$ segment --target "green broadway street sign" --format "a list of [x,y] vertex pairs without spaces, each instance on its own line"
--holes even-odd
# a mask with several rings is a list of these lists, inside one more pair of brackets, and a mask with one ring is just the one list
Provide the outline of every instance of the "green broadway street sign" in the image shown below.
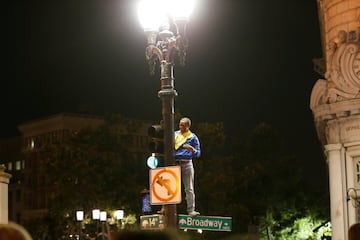
[[232,223],[232,218],[230,217],[226,217],[204,216],[195,216],[183,215],[179,214],[178,217],[179,223],[178,221],[179,229],[199,229],[213,231],[231,231]]
[[164,228],[164,216],[162,215],[143,215],[145,216],[140,216],[140,221],[141,229],[148,230],[159,230]]

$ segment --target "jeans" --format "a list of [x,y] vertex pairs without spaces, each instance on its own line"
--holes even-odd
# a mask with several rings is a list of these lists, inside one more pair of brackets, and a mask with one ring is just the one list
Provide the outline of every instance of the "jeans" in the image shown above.
[[187,204],[187,212],[189,213],[195,210],[195,202],[194,183],[194,169],[192,161],[191,160],[187,162],[183,162],[180,164],[181,168],[181,176],[184,187],[186,200]]

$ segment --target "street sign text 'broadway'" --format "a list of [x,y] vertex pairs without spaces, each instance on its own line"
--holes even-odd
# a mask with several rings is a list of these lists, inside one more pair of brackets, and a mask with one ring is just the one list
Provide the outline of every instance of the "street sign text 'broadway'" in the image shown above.
[[214,231],[231,231],[232,223],[232,218],[230,217],[226,217],[204,216],[197,216],[193,217],[188,215],[183,215],[179,214],[178,216],[179,224],[179,228],[182,229],[198,229]]

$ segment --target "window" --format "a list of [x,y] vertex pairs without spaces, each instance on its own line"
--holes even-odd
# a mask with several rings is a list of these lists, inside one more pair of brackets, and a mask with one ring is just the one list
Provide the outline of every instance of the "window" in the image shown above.
[[16,190],[16,201],[19,202],[21,201],[21,191],[20,190]]
[[354,171],[355,181],[355,186],[358,190],[360,187],[360,156],[358,156],[353,158],[354,160],[354,165],[355,167],[354,169],[355,173]]
[[357,221],[358,222],[360,222],[360,201],[358,198],[355,202],[356,206]]
[[34,149],[35,145],[35,140],[32,138],[30,141],[30,148],[33,149]]
[[32,138],[27,138],[26,142],[27,146],[26,145],[27,149],[31,149],[30,150],[35,148],[35,142],[34,138],[30,137]]
[[13,167],[13,166],[12,162],[8,162],[7,165],[7,169],[8,171],[12,171]]
[[15,164],[15,170],[21,170],[21,161],[19,160],[20,161],[16,161]]
[[[355,182],[354,184],[356,189],[360,189],[360,156],[357,156],[353,158],[354,164],[354,174]],[[356,212],[357,218],[357,222],[360,222],[360,200],[358,197],[355,202]]]

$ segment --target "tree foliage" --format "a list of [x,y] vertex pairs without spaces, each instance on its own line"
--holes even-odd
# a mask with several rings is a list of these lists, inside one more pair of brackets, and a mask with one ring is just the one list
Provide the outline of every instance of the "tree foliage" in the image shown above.
[[[194,160],[195,170],[195,186],[197,207],[203,215],[233,216],[233,232],[246,232],[249,225],[258,225],[264,238],[269,236],[280,240],[282,235],[290,239],[294,236],[304,236],[300,229],[305,218],[312,217],[311,223],[314,227],[328,218],[328,198],[324,193],[326,189],[315,196],[309,195],[306,189],[299,161],[286,150],[281,136],[271,125],[264,123],[259,124],[247,136],[235,140],[226,138],[224,123],[203,123],[192,125],[192,130],[199,136],[203,156]],[[63,230],[74,231],[74,211],[78,209],[89,211],[94,208],[112,209],[121,208],[128,213],[140,213],[140,198],[139,193],[148,183],[148,171],[144,163],[145,159],[134,155],[132,135],[142,127],[140,122],[116,116],[112,116],[106,120],[105,124],[97,128],[88,128],[72,134],[67,140],[50,145],[47,149],[46,164],[47,180],[52,190],[49,196],[49,214],[46,220],[48,225],[52,227],[51,233],[58,234]],[[201,237],[193,235],[193,239],[219,239],[219,234],[206,233]],[[184,200],[178,207],[178,213],[186,212],[186,204]],[[182,115],[176,115],[176,122]]]
[[[140,129],[140,123],[134,120],[129,120],[116,115],[106,119],[104,124],[96,128],[86,128],[74,133],[64,140],[53,144],[47,147],[46,152],[46,170],[48,183],[51,191],[49,195],[49,215],[52,220],[57,221],[64,231],[64,226],[70,227],[75,215],[75,210],[83,210],[89,214],[92,209],[99,208],[104,210],[115,209],[124,209],[127,214],[134,213],[138,213],[140,208],[140,201],[134,201],[134,199],[139,199],[139,194],[146,184],[146,169],[143,163],[143,159],[137,159],[131,150],[133,142],[132,134]],[[56,233],[58,234],[62,229],[57,229]]]
[[[248,225],[262,226],[262,235],[267,235],[266,231],[271,231],[273,236],[279,236],[279,234],[285,234],[283,230],[288,228],[292,229],[297,219],[311,215],[322,221],[326,220],[326,202],[323,206],[319,201],[313,201],[312,196],[307,193],[300,162],[286,150],[284,142],[279,134],[271,125],[264,123],[259,123],[247,137],[239,140],[233,145],[229,142],[218,141],[227,138],[218,136],[221,132],[217,124],[205,124],[205,128],[197,130],[200,136],[206,136],[206,139],[200,138],[201,142],[206,141],[206,148],[203,147],[204,156],[196,164],[196,180],[197,204],[201,212],[207,212],[211,215],[233,216],[233,231],[247,231]],[[234,146],[231,151],[216,150],[210,154],[205,153],[222,145],[226,147]],[[231,152],[227,155],[218,154],[224,152]],[[207,135],[202,132],[211,133]]]

